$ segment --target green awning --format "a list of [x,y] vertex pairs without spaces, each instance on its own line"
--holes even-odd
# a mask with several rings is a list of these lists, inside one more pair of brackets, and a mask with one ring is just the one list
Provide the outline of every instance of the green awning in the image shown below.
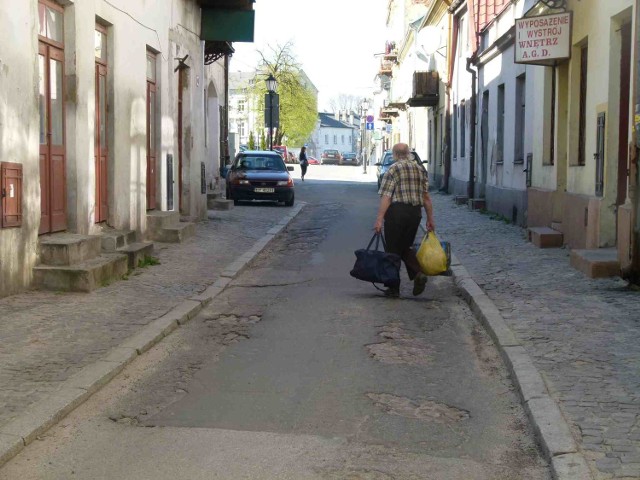
[[202,12],[201,39],[205,41],[249,42],[254,42],[255,10],[231,10],[207,8],[203,8]]

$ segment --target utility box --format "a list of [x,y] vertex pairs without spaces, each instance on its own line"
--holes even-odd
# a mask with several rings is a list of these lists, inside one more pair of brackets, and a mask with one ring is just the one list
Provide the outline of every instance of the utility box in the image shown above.
[[0,220],[0,228],[22,227],[22,198],[23,194],[22,181],[23,168],[22,164],[7,162],[0,162],[0,201],[2,213]]

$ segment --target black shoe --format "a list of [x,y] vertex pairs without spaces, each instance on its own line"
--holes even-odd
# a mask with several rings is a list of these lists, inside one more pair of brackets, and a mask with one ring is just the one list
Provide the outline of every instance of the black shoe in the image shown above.
[[414,279],[414,283],[413,290],[412,292],[414,296],[420,295],[425,289],[426,284],[428,280],[428,277],[424,274],[420,272],[421,273],[418,273]]
[[383,292],[386,297],[393,298],[398,298],[400,297],[400,293],[399,288],[388,288]]

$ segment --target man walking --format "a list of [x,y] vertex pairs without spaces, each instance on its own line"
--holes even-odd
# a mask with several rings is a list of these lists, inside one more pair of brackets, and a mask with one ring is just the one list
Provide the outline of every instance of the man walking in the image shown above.
[[[393,157],[395,161],[383,177],[379,191],[381,198],[377,216],[374,226],[375,232],[381,232],[384,224],[384,236],[386,244],[386,251],[400,256],[405,264],[409,278],[414,282],[413,295],[419,295],[424,291],[428,276],[421,272],[416,253],[412,247],[421,219],[421,210],[423,206],[427,216],[426,228],[430,231],[435,229],[432,203],[428,190],[428,176],[426,170],[412,158],[408,145],[403,143],[398,143],[392,148]],[[395,298],[399,297],[399,287],[386,289],[385,295]]]

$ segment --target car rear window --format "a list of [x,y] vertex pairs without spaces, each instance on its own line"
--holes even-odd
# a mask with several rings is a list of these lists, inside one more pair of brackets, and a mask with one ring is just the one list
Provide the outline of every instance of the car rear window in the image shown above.
[[236,161],[235,167],[241,169],[262,170],[285,171],[286,167],[282,158],[276,155],[247,155],[238,157]]
[[336,150],[325,150],[324,153],[329,154],[337,154],[340,153]]

